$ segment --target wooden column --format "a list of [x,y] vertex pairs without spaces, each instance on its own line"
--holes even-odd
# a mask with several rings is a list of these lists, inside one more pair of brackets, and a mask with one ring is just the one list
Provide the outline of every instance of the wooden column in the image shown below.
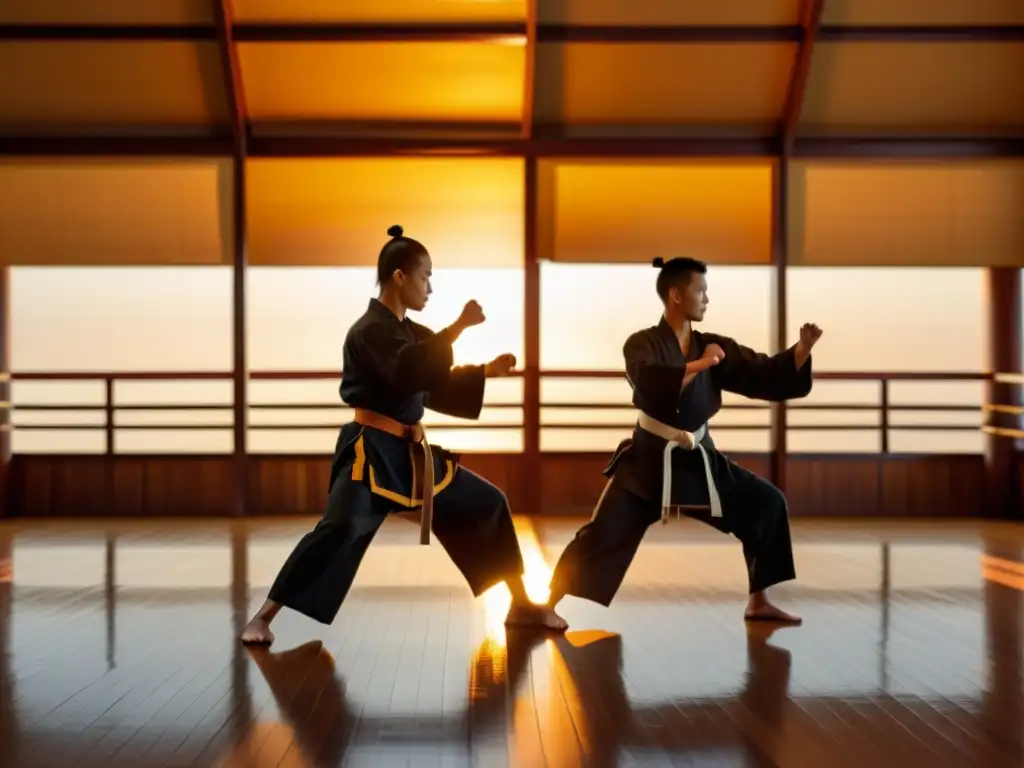
[[[531,515],[543,513],[542,465],[540,447],[540,271],[538,241],[538,199],[539,173],[537,156],[532,153],[525,155],[524,166],[524,369],[523,421],[523,492],[524,507],[519,512]],[[521,137],[527,141],[533,136],[538,12],[537,0],[527,0],[526,68]]]
[[233,514],[239,516],[246,515],[247,497],[247,454],[246,447],[248,411],[247,398],[248,371],[247,367],[246,310],[247,244],[246,213],[246,161],[248,146],[247,109],[233,29],[234,19],[232,0],[212,0],[224,87],[228,102],[233,142],[233,179],[231,200],[233,229],[232,265],[233,269],[232,295],[233,317],[233,470]]
[[[1021,348],[1021,285],[1019,268],[1000,267],[987,269],[989,303],[988,307],[989,369],[998,373],[1020,373],[1022,369]],[[1009,437],[986,433],[985,452],[986,488],[988,496],[986,503],[987,514],[992,517],[1021,519],[1023,513],[1019,489],[1015,440]],[[992,381],[987,384],[986,401],[991,405],[1021,406],[1020,385]],[[995,412],[988,414],[988,424],[995,427],[1018,428],[1019,416],[1010,413]]]
[[[789,158],[784,152],[774,167],[772,172],[773,186],[772,208],[773,264],[771,306],[772,352],[776,353],[786,349],[787,319],[787,245],[788,241],[787,224]],[[784,492],[786,485],[787,432],[788,426],[786,402],[771,404],[770,480]]]
[[525,163],[525,240],[524,267],[524,404],[523,415],[524,423],[523,488],[524,508],[520,512],[532,515],[542,513],[543,493],[541,479],[542,465],[540,447],[540,270],[537,242],[537,214],[538,162],[535,156],[527,156]]
[[11,516],[10,503],[10,486],[9,482],[11,455],[11,422],[10,335],[10,268],[6,265],[0,265],[0,518]]
[[233,314],[233,409],[234,504],[233,514],[240,517],[246,514],[248,490],[247,456],[247,433],[248,405],[247,394],[248,372],[247,363],[246,302],[247,251],[245,200],[245,154],[243,137],[242,142],[243,148],[237,152],[233,162],[233,211],[234,235],[232,298]]
[[[772,252],[773,274],[772,309],[772,351],[778,353],[786,348],[788,323],[787,309],[788,227],[789,201],[789,162],[794,153],[797,131],[825,0],[802,0],[800,10],[801,35],[789,80],[778,128],[778,160],[773,170],[772,201]],[[788,428],[786,403],[774,403],[772,407],[771,440],[771,481],[784,492],[786,485],[787,432]]]

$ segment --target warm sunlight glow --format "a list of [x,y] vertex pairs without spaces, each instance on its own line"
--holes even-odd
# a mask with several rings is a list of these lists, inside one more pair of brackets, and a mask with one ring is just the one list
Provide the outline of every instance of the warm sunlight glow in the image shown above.
[[[531,521],[526,518],[515,517],[514,524],[524,562],[523,584],[528,597],[535,604],[545,604],[550,596],[549,586],[553,571],[547,562]],[[486,637],[503,646],[506,642],[504,620],[511,604],[511,596],[506,584],[498,584],[482,595]]]
[[514,523],[524,561],[524,572],[523,581],[526,593],[531,602],[539,605],[547,602],[550,596],[550,582],[554,571],[547,563],[540,543],[537,537],[532,521],[527,518],[515,518]]
[[516,122],[522,118],[525,69],[525,47],[481,41],[382,41],[327,44],[312,42],[240,42],[238,49],[247,102],[252,117],[257,120],[430,121]]
[[585,263],[641,262],[648,265],[655,256],[690,255],[715,264],[769,264],[771,253],[771,166],[769,162],[723,163],[682,162],[659,159],[647,161],[544,161],[540,166],[540,205],[545,214],[539,218],[542,258]]
[[1017,161],[971,161],[933,163],[912,161],[871,164],[834,161],[804,161],[794,164],[789,178],[794,201],[799,201],[789,213],[790,265],[868,267],[1018,266],[1024,242],[1024,229],[1020,225],[1020,211],[1024,205],[1024,163]]
[[435,268],[521,267],[524,253],[524,161],[520,158],[430,157],[426,158],[258,159],[247,162],[247,204],[250,264],[257,266],[376,265],[378,254],[388,239],[386,231],[393,224],[403,225],[407,236],[421,241],[430,251]]
[[506,585],[502,583],[496,585],[487,591],[481,596],[484,616],[484,632],[487,638],[502,648],[506,645],[506,635],[504,622],[511,604],[511,595]]
[[388,23],[488,22],[521,21],[526,18],[526,0],[402,0],[388,0],[384,2],[367,2],[363,0],[290,0],[286,3],[276,0],[234,0],[234,12],[238,21],[276,22],[304,22],[367,23],[373,24]]
[[0,162],[0,261],[17,265],[97,265],[230,264],[233,237],[230,221],[230,160],[208,159],[142,159],[38,160]]

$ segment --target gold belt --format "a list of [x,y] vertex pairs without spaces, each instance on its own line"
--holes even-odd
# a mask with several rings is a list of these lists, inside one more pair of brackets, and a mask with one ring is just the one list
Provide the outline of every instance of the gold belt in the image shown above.
[[[421,497],[422,501],[420,545],[429,545],[432,522],[434,487],[434,463],[431,449],[422,423],[406,424],[378,413],[357,407],[354,412],[354,420],[361,425],[379,430],[419,445],[422,450],[413,452],[414,461],[411,497],[415,500],[417,493],[416,483],[417,478],[421,479],[422,485]],[[416,463],[422,458],[422,471],[417,471]]]

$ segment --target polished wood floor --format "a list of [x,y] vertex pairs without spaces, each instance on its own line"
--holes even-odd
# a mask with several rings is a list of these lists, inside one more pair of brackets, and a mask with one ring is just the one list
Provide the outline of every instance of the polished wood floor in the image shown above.
[[[416,528],[399,520],[385,527],[367,558],[350,599],[330,628],[284,612],[275,625],[279,639],[270,651],[244,649],[234,638],[309,520],[251,522],[42,522],[0,524],[0,767],[48,766],[472,766],[776,766],[783,768],[842,766],[1023,766],[1024,753],[1024,526],[963,523],[794,523],[799,581],[776,592],[779,602],[806,617],[799,629],[744,626],[744,572],[737,542],[690,522],[653,527],[617,602],[609,609],[567,599],[562,607],[573,628],[565,638],[548,640],[501,631],[504,596],[500,590],[473,601],[440,547],[418,548]],[[532,573],[553,562],[577,522],[521,523],[521,534]]]

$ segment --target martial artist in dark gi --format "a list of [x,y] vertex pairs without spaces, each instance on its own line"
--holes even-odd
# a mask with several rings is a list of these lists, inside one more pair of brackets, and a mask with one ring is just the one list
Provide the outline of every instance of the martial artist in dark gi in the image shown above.
[[526,596],[521,578],[524,567],[507,499],[495,485],[459,465],[457,456],[427,442],[420,422],[426,408],[469,420],[480,417],[486,378],[507,375],[517,364],[514,355],[502,355],[485,365],[453,368],[452,345],[464,330],[485,321],[481,306],[470,300],[454,324],[436,333],[407,319],[406,312],[423,310],[431,291],[431,259],[423,244],[403,236],[399,225],[387,230],[392,239],[382,248],[378,261],[379,299],[372,299],[366,312],[349,330],[344,344],[341,398],[355,410],[354,420],[341,428],[332,465],[329,496],[323,518],[296,546],[273,584],[268,599],[242,632],[243,643],[269,644],[274,640],[269,625],[281,607],[288,607],[326,625],[333,621],[352,583],[360,563],[377,530],[390,512],[421,509],[421,543],[428,544],[431,529],[466,579],[475,597],[501,581],[506,583],[514,599],[505,623],[564,629],[566,624],[550,607],[533,605]]
[[633,403],[640,412],[632,437],[621,442],[604,473],[609,479],[591,521],[580,529],[559,560],[552,581],[550,606],[566,595],[579,596],[606,606],[612,601],[649,525],[667,517],[673,508],[740,539],[750,580],[746,618],[799,623],[800,619],[770,604],[766,592],[771,585],[796,578],[786,500],[778,488],[726,458],[715,446],[706,425],[721,407],[723,390],[755,399],[778,401],[806,396],[812,388],[811,350],[823,332],[813,323],[802,326],[798,344],[774,356],[760,354],[725,336],[694,331],[691,324],[703,320],[708,303],[706,265],[693,259],[654,260],[660,271],[655,286],[665,308],[660,324],[631,334],[624,346],[626,374],[633,390]]

